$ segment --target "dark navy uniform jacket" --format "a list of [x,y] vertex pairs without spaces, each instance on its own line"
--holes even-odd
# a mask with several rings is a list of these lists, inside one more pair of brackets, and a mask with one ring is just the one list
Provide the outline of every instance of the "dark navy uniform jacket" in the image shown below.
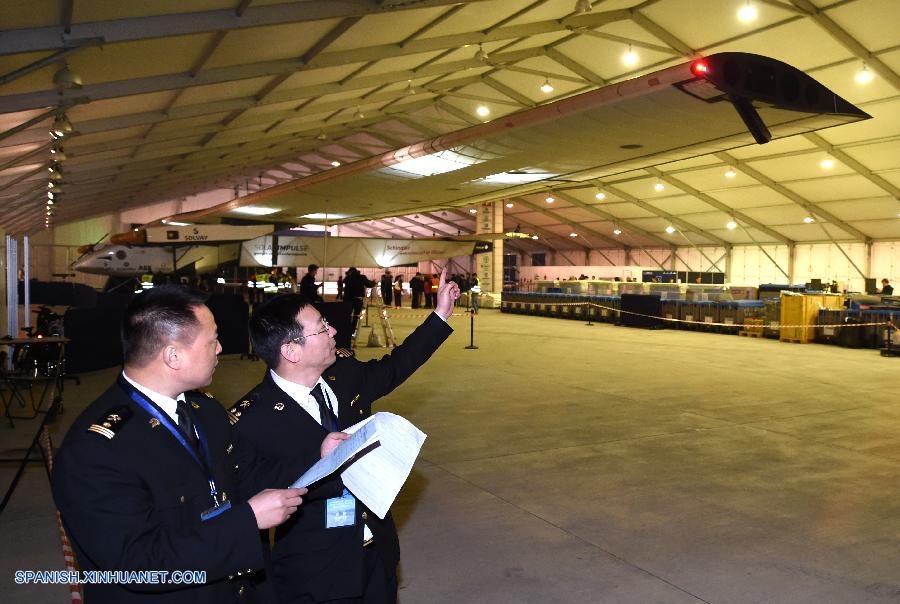
[[[289,602],[307,594],[318,600],[360,597],[363,592],[363,524],[369,525],[374,537],[373,547],[377,547],[389,572],[395,572],[400,556],[396,529],[390,513],[382,520],[357,500],[355,523],[350,527],[326,528],[326,497],[340,496],[343,488],[339,477],[312,488],[302,507],[285,523],[277,528],[272,556],[275,590],[280,601]],[[379,360],[362,362],[350,356],[341,356],[323,373],[323,377],[337,397],[339,429],[344,429],[368,417],[372,412],[372,403],[392,391],[423,365],[452,332],[448,324],[432,312],[429,318],[388,355]],[[250,391],[238,405],[249,404],[235,427],[242,438],[253,443],[267,458],[286,459],[301,449],[308,454],[317,450],[327,431],[274,383],[268,370],[264,381]]]
[[206,585],[84,585],[85,604],[173,603],[221,603],[245,601],[251,596],[265,596],[249,587],[250,571],[264,567],[264,555],[254,514],[246,500],[265,488],[284,488],[320,457],[312,446],[284,458],[287,463],[279,465],[265,464],[252,447],[241,443],[220,403],[205,393],[188,392],[185,396],[208,441],[213,475],[219,494],[232,504],[231,509],[208,521],[201,521],[201,513],[214,506],[206,473],[169,431],[131,399],[126,381],[121,379],[94,402],[73,423],[56,457],[51,480],[53,495],[83,570],[206,570]]

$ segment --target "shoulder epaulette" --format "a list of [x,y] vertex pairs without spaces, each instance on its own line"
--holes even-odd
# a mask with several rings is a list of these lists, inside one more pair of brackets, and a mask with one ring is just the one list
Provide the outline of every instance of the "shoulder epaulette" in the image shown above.
[[354,356],[354,352],[350,349],[344,348],[337,348],[335,352],[337,357],[344,358],[349,358]]
[[230,424],[235,425],[240,419],[241,415],[249,409],[252,403],[252,399],[244,399],[229,409],[227,413]]
[[209,399],[215,400],[214,396],[209,392],[198,390],[193,390],[184,392],[185,400],[190,404],[193,409],[199,409],[203,403]]
[[88,431],[99,434],[111,440],[128,420],[132,417],[133,413],[129,407],[125,406],[115,406],[102,415],[100,419],[89,426]]

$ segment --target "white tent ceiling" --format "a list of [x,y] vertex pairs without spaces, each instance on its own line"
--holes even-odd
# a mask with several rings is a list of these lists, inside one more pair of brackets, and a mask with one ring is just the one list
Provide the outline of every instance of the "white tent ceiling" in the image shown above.
[[[448,0],[311,0],[279,3],[272,0],[203,0],[114,3],[80,0],[5,0],[0,25],[0,226],[16,233],[44,228],[51,123],[61,107],[76,131],[64,139],[64,176],[53,222],[57,223],[221,188],[257,189],[331,168],[331,161],[347,163],[480,122],[475,106],[488,105],[491,119],[720,51],[741,51],[771,56],[803,70],[875,118],[868,121],[619,174],[604,179],[602,201],[588,188],[554,192],[554,204],[545,203],[546,192],[510,200],[506,224],[532,230],[559,248],[676,243],[664,228],[672,223],[693,241],[727,243],[900,240],[900,47],[895,0],[751,0],[759,15],[749,24],[735,17],[745,0],[598,0],[589,13],[576,14],[574,0],[486,0],[460,3]],[[354,222],[359,231],[408,237],[471,232],[475,220],[467,209],[423,207],[423,211],[387,220]],[[56,91],[52,77],[64,63],[83,80],[82,88]],[[347,220],[392,217],[390,210],[372,205]],[[626,67],[620,59],[629,46],[640,55],[637,67]],[[853,79],[863,65],[876,77],[866,85]],[[539,90],[546,78],[555,87],[551,94]],[[835,161],[829,170],[819,166],[826,155]],[[739,228],[724,227],[734,218]]]

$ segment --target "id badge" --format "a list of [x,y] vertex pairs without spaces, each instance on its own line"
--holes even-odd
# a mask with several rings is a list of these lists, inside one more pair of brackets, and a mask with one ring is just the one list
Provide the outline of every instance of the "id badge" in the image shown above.
[[205,521],[204,522],[216,517],[227,510],[231,509],[231,502],[226,500],[223,504],[216,506],[205,511],[201,513],[201,521]]
[[347,526],[351,526],[355,524],[355,499],[351,493],[345,488],[342,497],[329,498],[326,502],[326,528],[334,528]]

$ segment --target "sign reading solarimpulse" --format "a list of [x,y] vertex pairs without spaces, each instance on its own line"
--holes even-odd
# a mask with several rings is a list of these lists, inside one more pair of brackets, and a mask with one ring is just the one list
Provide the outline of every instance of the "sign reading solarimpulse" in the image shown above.
[[389,267],[414,263],[427,260],[469,255],[484,251],[484,242],[472,241],[445,241],[429,239],[395,239],[342,237],[278,237],[273,265],[273,236],[264,236],[242,243],[240,266],[248,267],[265,266],[302,266],[314,263],[323,266]]

